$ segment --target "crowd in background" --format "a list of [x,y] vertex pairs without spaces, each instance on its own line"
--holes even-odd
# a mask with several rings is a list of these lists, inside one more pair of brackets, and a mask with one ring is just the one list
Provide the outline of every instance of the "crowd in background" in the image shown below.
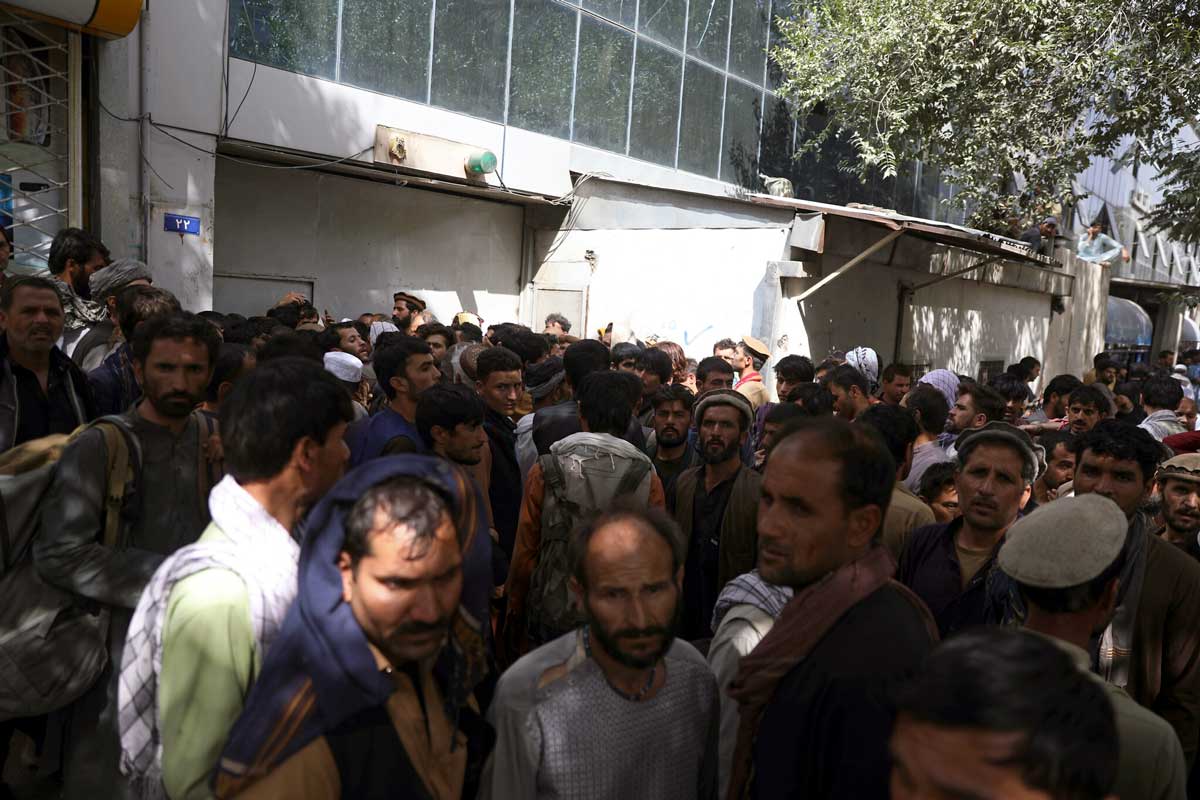
[[292,293],[260,316],[184,311],[142,262],[117,259],[85,230],[67,229],[54,239],[47,276],[11,278],[0,287],[0,497],[4,502],[0,680],[0,739],[9,780],[38,772],[62,797],[765,798],[1184,798],[1200,781],[1200,435],[1196,428],[1200,351],[1161,354],[1152,366],[1098,353],[1088,374],[1045,376],[1032,356],[994,376],[964,376],[943,367],[920,374],[861,345],[819,359],[782,355],[750,335],[721,340],[699,361],[673,341],[639,342],[610,325],[578,338],[571,319],[551,313],[541,331],[464,312],[443,324],[414,291],[395,291],[392,311],[340,318]]

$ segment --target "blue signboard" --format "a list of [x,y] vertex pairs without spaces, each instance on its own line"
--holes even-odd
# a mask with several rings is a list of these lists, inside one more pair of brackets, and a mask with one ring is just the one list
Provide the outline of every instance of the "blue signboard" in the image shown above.
[[164,217],[164,230],[168,232],[191,235],[200,235],[200,218],[188,216],[167,213]]

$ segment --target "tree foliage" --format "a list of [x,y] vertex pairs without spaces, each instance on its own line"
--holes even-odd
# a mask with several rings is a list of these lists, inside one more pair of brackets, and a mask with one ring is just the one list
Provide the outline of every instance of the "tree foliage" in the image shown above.
[[804,119],[815,112],[829,122],[802,142],[802,151],[820,147],[831,137],[848,137],[853,145],[852,167],[861,174],[895,175],[898,166],[917,158],[948,173],[960,189],[954,200],[971,211],[973,224],[1005,231],[1014,217],[1025,223],[1049,209],[1074,199],[1071,180],[1099,155],[1156,165],[1175,176],[1163,206],[1180,215],[1174,234],[1182,238],[1200,238],[1200,176],[1195,157],[1180,156],[1176,139],[1200,107],[1200,0],[1095,0],[1075,4],[1037,0],[810,0],[789,19],[780,21],[784,41],[771,52],[786,77],[782,90]]

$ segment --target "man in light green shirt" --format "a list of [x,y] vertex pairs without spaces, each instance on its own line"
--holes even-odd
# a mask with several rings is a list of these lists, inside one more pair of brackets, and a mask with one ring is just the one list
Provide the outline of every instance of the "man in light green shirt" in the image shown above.
[[210,779],[226,739],[259,672],[267,650],[295,596],[299,546],[292,533],[305,510],[333,486],[344,471],[349,455],[342,436],[354,413],[349,395],[336,379],[313,362],[288,358],[266,363],[239,380],[221,408],[222,441],[227,477],[213,488],[208,501],[213,521],[196,544],[183,548],[162,564],[142,595],[130,626],[120,677],[121,767],[142,797],[165,795],[173,800],[211,797]]

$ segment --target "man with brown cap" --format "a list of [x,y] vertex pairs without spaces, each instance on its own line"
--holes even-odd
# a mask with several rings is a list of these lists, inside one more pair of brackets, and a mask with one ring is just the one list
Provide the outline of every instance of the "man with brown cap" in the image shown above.
[[394,293],[393,322],[401,333],[409,334],[413,327],[414,316],[426,310],[427,304],[415,295],[402,291]]
[[769,357],[769,348],[758,339],[745,335],[737,345],[734,368],[739,372],[739,379],[733,388],[746,396],[755,412],[761,406],[770,401],[769,393],[763,384],[763,378],[760,371]]
[[762,476],[743,464],[740,452],[747,439],[754,414],[750,402],[740,392],[725,389],[706,392],[696,401],[694,417],[703,464],[683,471],[677,479],[668,503],[688,542],[683,589],[682,638],[690,640],[707,638],[712,635],[711,622],[716,601],[726,582],[754,568],[757,548],[756,520]]
[[1102,496],[1093,494],[1060,499],[1013,524],[997,557],[1000,568],[1015,582],[1026,608],[1024,627],[1045,637],[1067,653],[1079,667],[1105,689],[1114,711],[1119,743],[1118,773],[1113,792],[1117,797],[1176,800],[1186,797],[1187,770],[1183,752],[1174,729],[1155,713],[1141,706],[1122,689],[1091,673],[1090,641],[1104,631],[1116,611],[1121,571],[1125,563],[1126,519],[1117,503]]
[[1161,538],[1175,545],[1196,560],[1200,560],[1200,542],[1197,537],[1200,530],[1200,454],[1191,453],[1177,456],[1163,463],[1156,474],[1157,488],[1162,500],[1162,513],[1165,525],[1157,534]]
[[1006,423],[994,420],[983,427],[962,432],[956,442],[958,465],[955,480],[962,516],[946,524],[927,526],[913,531],[900,559],[897,578],[915,592],[930,607],[943,638],[967,626],[1001,622],[1008,613],[1009,586],[994,567],[995,557],[1009,527],[1015,522],[1044,463],[1044,451],[1022,431]]

